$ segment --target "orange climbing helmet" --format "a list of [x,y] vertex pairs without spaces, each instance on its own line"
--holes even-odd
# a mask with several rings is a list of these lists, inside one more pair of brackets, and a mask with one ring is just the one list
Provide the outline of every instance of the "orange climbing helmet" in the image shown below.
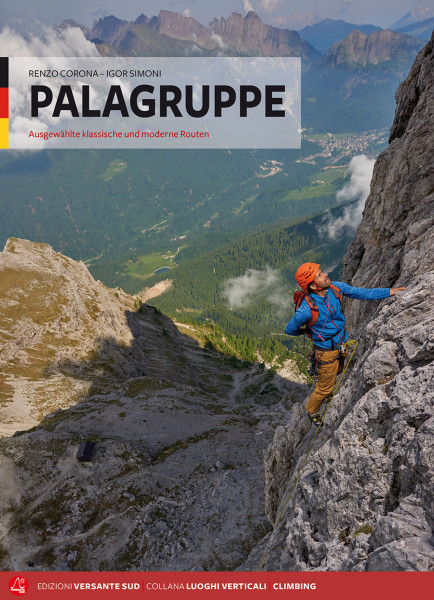
[[304,263],[296,270],[295,278],[297,282],[303,290],[307,290],[307,285],[313,281],[317,273],[320,268],[320,265],[315,263]]

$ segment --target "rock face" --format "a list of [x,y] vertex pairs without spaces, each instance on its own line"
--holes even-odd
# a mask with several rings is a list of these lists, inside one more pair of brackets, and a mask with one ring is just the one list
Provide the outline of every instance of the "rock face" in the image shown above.
[[328,19],[324,19],[312,25],[309,25],[299,30],[301,37],[310,43],[316,49],[325,54],[333,44],[343,39],[356,29],[363,34],[368,35],[373,31],[382,29],[373,25],[359,25],[341,20]]
[[213,20],[208,27],[204,27],[193,18],[165,10],[162,10],[157,18],[150,21],[150,25],[160,33],[179,39],[194,41],[206,48],[219,47],[223,49],[227,47],[234,49],[240,54],[266,56],[302,56],[307,62],[320,59],[320,54],[301,38],[297,32],[285,29],[276,28],[265,24],[254,11],[250,11],[245,17],[238,13],[234,13],[227,19],[222,18]]
[[[316,96],[320,93],[326,107],[330,106],[349,107],[337,116],[337,108],[327,113],[332,126],[336,127],[336,123],[340,123],[339,127],[345,126],[350,129],[355,123],[363,123],[367,115],[366,127],[370,128],[375,121],[379,129],[390,123],[393,117],[393,107],[389,103],[401,81],[407,75],[418,53],[425,43],[421,40],[387,30],[375,31],[367,35],[356,29],[342,40],[333,44],[323,59],[306,73],[304,80],[304,87],[306,96]],[[371,101],[375,94],[376,102]],[[355,105],[350,109],[354,101]]]
[[[270,527],[264,514],[263,450],[272,439],[276,424],[287,419],[293,402],[307,393],[303,378],[287,372],[285,379],[257,364],[246,364],[216,350],[216,342],[206,338],[207,327],[181,326],[147,305],[138,310],[138,301],[119,290],[110,290],[92,278],[85,265],[67,258],[46,245],[11,238],[0,255],[1,417],[3,436],[0,442],[0,565],[3,570],[36,570],[172,570],[235,569]],[[92,463],[79,463],[75,457],[81,441],[95,441],[96,452]]]
[[[161,10],[158,16],[149,19],[142,14],[135,22],[122,21],[113,16],[103,18],[95,23],[91,32],[86,33],[89,39],[96,38],[127,51],[134,46],[134,39],[137,35],[152,32],[161,36],[192,43],[196,46],[196,55],[198,49],[211,51],[215,50],[228,55],[255,56],[301,56],[305,67],[321,58],[321,54],[318,52],[295,31],[273,27],[265,24],[253,10],[245,16],[235,12],[227,19],[222,18],[213,20],[207,28],[194,19],[172,11]],[[145,29],[137,30],[136,25],[142,25]]]
[[264,24],[255,12],[251,11],[245,17],[235,12],[226,20],[222,18],[212,24],[212,31],[223,39],[223,43],[231,46],[250,55],[273,56],[302,56],[305,61],[314,61],[319,59],[321,55],[299,36],[298,32],[277,28]]
[[434,112],[433,63],[433,38],[419,54],[409,75],[397,91],[397,109],[389,146],[377,160],[362,223],[344,260],[345,268],[343,279],[357,286],[376,287],[407,286],[406,292],[379,303],[348,301],[345,311],[350,335],[359,337],[360,343],[348,377],[333,400],[324,424],[315,440],[311,455],[289,500],[288,495],[314,435],[306,418],[303,403],[294,406],[289,424],[278,429],[265,455],[266,479],[266,509],[271,523],[279,521],[270,537],[251,556],[244,568],[258,568],[262,554],[265,570],[434,570],[432,491],[434,486],[434,349],[432,292],[434,283],[434,211],[433,146],[432,116]]
[[100,19],[94,23],[91,33],[89,35],[91,39],[95,38],[100,39],[109,44],[113,44],[118,38],[130,29],[133,23],[123,20],[121,20],[112,15]]
[[[120,291],[106,289],[101,283],[96,283],[83,263],[78,263],[53,251],[49,245],[36,244],[23,240],[9,239],[0,260],[1,288],[0,331],[1,349],[0,357],[1,375],[0,435],[13,434],[16,430],[29,428],[37,424],[43,416],[55,409],[66,408],[78,402],[89,390],[91,382],[85,374],[89,357],[97,352],[103,358],[99,340],[110,339],[120,347],[128,347],[134,338],[127,322],[126,310],[134,309],[133,301]],[[128,372],[138,374],[142,368],[136,360],[129,361]],[[121,374],[127,366],[119,359],[112,367]]]
[[202,25],[192,17],[187,17],[179,13],[169,11],[165,10],[161,10],[158,17],[153,17],[150,22],[150,26],[160,33],[174,38],[186,40],[196,40],[200,43],[207,39],[207,28]]
[[[397,282],[416,284],[429,276],[433,266],[433,166],[432,149],[434,141],[434,134],[430,125],[434,95],[433,89],[434,71],[433,38],[420,52],[407,78],[400,86],[396,95],[397,109],[391,131],[389,147],[378,158],[371,183],[371,191],[365,206],[364,218],[344,260],[346,268],[345,276],[357,285],[386,287]],[[374,307],[365,303],[357,310],[350,310],[348,317],[351,329],[357,332],[373,314]],[[403,298],[396,301],[407,303]]]
[[390,61],[407,63],[409,57],[421,48],[423,42],[410,36],[387,30],[374,31],[367,36],[356,28],[341,41],[335,43],[327,53],[323,62],[325,66],[337,66],[341,65],[363,67],[367,65],[376,65]]

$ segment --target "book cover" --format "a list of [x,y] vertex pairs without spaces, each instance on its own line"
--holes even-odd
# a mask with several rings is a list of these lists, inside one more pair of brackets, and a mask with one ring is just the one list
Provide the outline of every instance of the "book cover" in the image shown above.
[[[29,596],[146,593],[150,597],[231,596],[296,593],[379,595],[385,584],[398,595],[425,590],[432,579],[433,558],[429,511],[432,478],[429,379],[432,375],[431,310],[426,301],[432,276],[432,188],[431,134],[427,129],[432,102],[432,9],[409,2],[305,4],[302,11],[290,2],[169,3],[58,6],[20,1],[4,10],[0,35],[0,84],[1,284],[0,467],[2,478],[0,559],[5,593]],[[285,336],[284,329],[294,312],[295,271],[304,262],[319,264],[332,280],[363,288],[401,288],[406,291],[380,302],[349,300],[344,306],[347,329],[358,343],[330,404],[321,408],[322,428],[311,427],[305,407],[313,382],[308,371],[309,339]]]

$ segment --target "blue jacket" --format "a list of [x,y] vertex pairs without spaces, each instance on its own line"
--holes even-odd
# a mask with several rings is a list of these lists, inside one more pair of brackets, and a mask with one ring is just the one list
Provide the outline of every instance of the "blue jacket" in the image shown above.
[[[315,345],[321,348],[328,349],[336,348],[342,343],[346,342],[348,338],[348,334],[345,329],[345,318],[341,308],[341,303],[334,293],[329,289],[325,297],[316,294],[312,294],[319,311],[318,318],[314,325],[310,330],[312,334],[312,338]],[[378,300],[386,298],[390,296],[390,288],[375,288],[369,289],[353,287],[343,282],[333,281],[333,285],[341,290],[344,295],[351,298],[360,299]],[[301,304],[288,324],[285,329],[286,334],[292,336],[302,335],[304,332],[299,329],[311,320],[313,312],[304,298]]]

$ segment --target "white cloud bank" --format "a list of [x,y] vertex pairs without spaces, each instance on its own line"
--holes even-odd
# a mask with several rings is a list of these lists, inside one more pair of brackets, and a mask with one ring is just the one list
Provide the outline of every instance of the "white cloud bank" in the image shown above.
[[0,33],[0,56],[27,57],[86,57],[99,56],[98,52],[95,45],[86,39],[80,28],[72,28],[60,29],[44,25],[39,23],[35,23],[33,32],[22,34],[19,29],[19,22],[13,27],[6,26]]
[[346,201],[357,200],[356,203],[344,209],[343,215],[338,218],[333,218],[329,213],[318,228],[320,234],[329,238],[334,239],[346,229],[355,232],[361,221],[365,203],[370,191],[370,186],[375,160],[369,158],[365,155],[359,155],[352,158],[349,165],[351,176],[350,181],[340,190],[336,194],[338,201]]
[[214,32],[211,36],[211,40],[216,43],[217,46],[221,49],[222,49],[226,48],[226,44],[223,41],[222,37],[215,33]]
[[264,271],[249,269],[242,275],[238,277],[226,280],[223,285],[223,296],[228,303],[231,309],[239,309],[246,308],[252,304],[255,300],[262,299],[267,299],[280,309],[288,309],[288,298],[284,291],[284,287],[281,279],[280,272],[267,266]]

